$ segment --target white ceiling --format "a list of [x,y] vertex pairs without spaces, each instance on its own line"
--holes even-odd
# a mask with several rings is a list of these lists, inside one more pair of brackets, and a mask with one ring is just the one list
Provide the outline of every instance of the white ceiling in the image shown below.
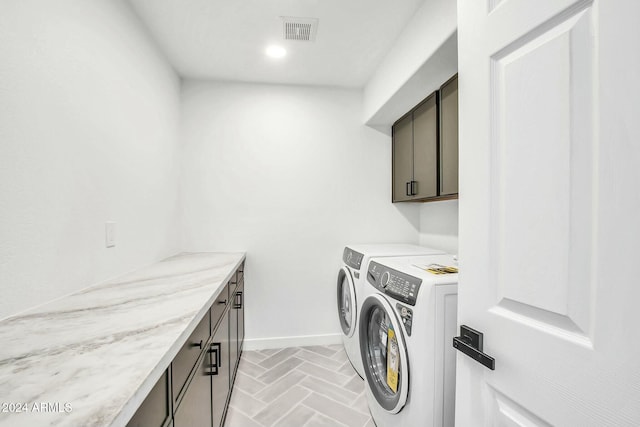
[[[228,0],[129,0],[136,12],[149,29],[180,75],[187,78],[213,79],[221,80],[354,87],[363,87],[406,24],[425,0]],[[308,17],[319,18],[317,37],[315,43],[283,40],[281,16]],[[273,43],[281,44],[289,51],[285,58],[276,61],[263,54],[266,46]]]

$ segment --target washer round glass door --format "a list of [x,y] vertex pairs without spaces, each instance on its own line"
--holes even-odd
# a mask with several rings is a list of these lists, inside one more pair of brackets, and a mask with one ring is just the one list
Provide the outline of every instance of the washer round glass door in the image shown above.
[[350,273],[346,267],[342,267],[338,274],[337,285],[337,297],[338,313],[341,327],[345,336],[352,337],[357,327],[356,320],[356,300],[354,283]]
[[402,333],[401,325],[390,303],[381,294],[375,294],[368,297],[364,302],[361,309],[359,327],[361,355],[368,387],[378,403],[383,409],[391,413],[398,413],[404,406],[407,400],[409,381],[409,368],[406,347]]

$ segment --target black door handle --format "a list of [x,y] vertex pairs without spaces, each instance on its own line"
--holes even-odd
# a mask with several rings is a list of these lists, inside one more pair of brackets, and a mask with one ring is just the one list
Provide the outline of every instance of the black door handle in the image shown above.
[[221,364],[221,343],[212,343],[211,346],[211,351],[214,355],[213,358],[213,362],[215,362],[209,366],[212,368],[212,371],[208,372],[208,375],[212,375],[213,376],[218,375],[218,368],[222,367]]
[[417,195],[417,191],[416,189],[417,185],[417,181],[413,181],[413,179],[410,183],[410,195],[413,196]]
[[411,196],[410,191],[410,186],[411,182],[406,182],[406,188],[405,190],[406,196]]
[[460,334],[461,336],[453,338],[453,346],[454,348],[475,360],[491,370],[495,370],[495,359],[487,354],[483,353],[483,334],[465,325],[460,325]]
[[242,300],[243,294],[241,291],[237,291],[239,292],[236,292],[236,298],[235,300],[234,309],[241,309],[242,307],[243,302]]

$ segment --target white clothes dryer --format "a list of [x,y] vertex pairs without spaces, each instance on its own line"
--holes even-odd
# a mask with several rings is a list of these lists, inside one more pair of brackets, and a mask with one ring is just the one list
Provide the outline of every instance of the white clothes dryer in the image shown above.
[[427,266],[434,264],[456,266],[454,256],[445,254],[417,257],[391,258],[374,258],[367,264],[367,282],[363,288],[359,325],[361,352],[366,384],[366,395],[370,410],[377,427],[415,426],[454,427],[455,373],[455,351],[452,346],[452,340],[456,333],[457,313],[457,291],[458,273],[436,274],[426,271]]
[[372,257],[389,257],[418,255],[441,254],[445,252],[436,249],[406,244],[368,244],[366,245],[349,245],[344,248],[342,266],[338,273],[337,284],[337,302],[338,316],[343,334],[343,340],[345,351],[353,367],[360,376],[364,377],[360,348],[358,327],[359,309],[362,299],[360,295],[361,290],[366,280],[366,266]]

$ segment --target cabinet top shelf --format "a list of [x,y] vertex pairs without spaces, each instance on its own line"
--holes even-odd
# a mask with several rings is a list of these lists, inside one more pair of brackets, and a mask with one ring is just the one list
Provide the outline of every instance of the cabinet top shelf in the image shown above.
[[245,257],[245,253],[182,253],[118,278],[101,283],[0,321],[0,392],[3,402],[21,404],[8,413],[0,413],[0,426],[77,426],[81,425],[104,426],[124,425],[132,415],[175,356]]

